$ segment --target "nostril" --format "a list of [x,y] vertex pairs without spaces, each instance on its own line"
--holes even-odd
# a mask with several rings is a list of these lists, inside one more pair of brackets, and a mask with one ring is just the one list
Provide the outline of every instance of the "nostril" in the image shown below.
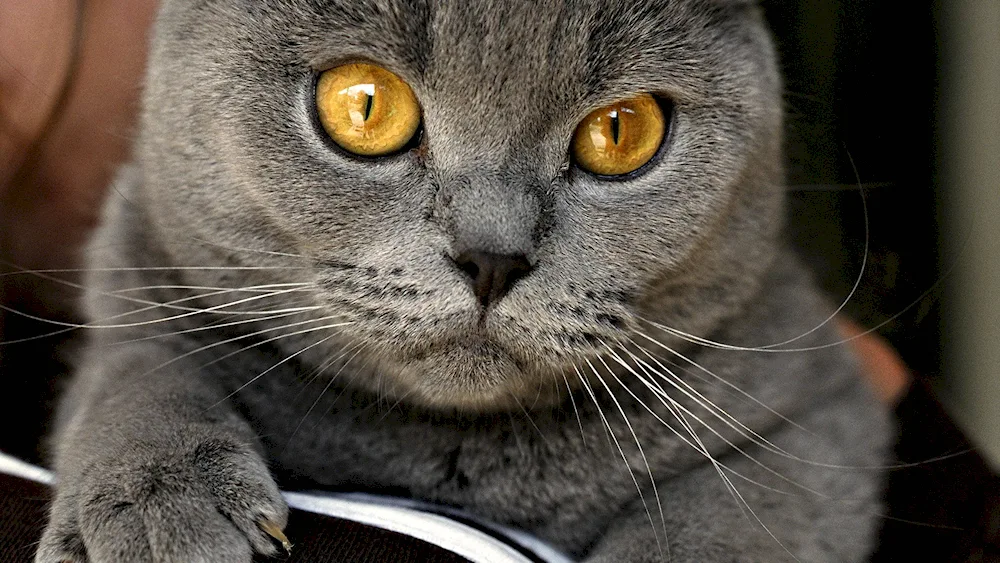
[[462,257],[461,257],[456,261],[459,266],[472,280],[476,280],[478,278],[480,269],[479,265],[473,260],[468,260],[462,261]]
[[522,259],[514,263],[513,263],[507,272],[506,277],[507,277],[506,284],[508,287],[512,286],[519,280],[527,275],[531,269],[530,263],[523,257],[516,257]]
[[503,298],[514,284],[530,272],[531,267],[526,257],[522,255],[507,255],[476,251],[471,251],[461,254],[454,262],[469,276],[474,292],[484,307],[488,307]]

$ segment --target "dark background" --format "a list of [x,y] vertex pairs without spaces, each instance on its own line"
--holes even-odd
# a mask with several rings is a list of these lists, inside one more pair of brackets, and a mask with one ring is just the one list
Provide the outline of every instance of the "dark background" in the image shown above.
[[974,451],[942,461],[926,461],[972,448],[935,399],[935,390],[947,388],[951,373],[946,335],[949,296],[958,292],[949,276],[959,256],[943,252],[947,237],[961,239],[961,233],[945,228],[951,196],[941,182],[940,104],[949,66],[947,38],[941,31],[941,5],[936,2],[875,2],[860,0],[821,0],[794,2],[763,2],[781,53],[786,79],[789,190],[788,230],[795,245],[834,300],[843,301],[859,277],[868,241],[867,262],[857,290],[847,303],[846,312],[866,327],[874,327],[893,344],[915,375],[914,385],[896,408],[900,431],[895,453],[901,462],[918,464],[890,472],[887,513],[875,561],[1000,561],[1000,480]]
[[[918,462],[967,449],[968,444],[934,400],[932,387],[948,383],[947,353],[942,341],[942,310],[947,310],[948,272],[956,257],[943,254],[942,194],[938,188],[938,87],[943,67],[936,2],[876,2],[859,0],[763,1],[775,35],[786,77],[789,190],[788,232],[833,299],[844,301],[860,272],[866,240],[863,192],[869,226],[867,265],[857,292],[850,299],[845,310],[863,326],[874,327],[895,346],[918,379],[899,406],[900,436],[897,453],[901,461]],[[876,561],[1000,561],[1000,480],[990,474],[982,460],[973,452],[944,461],[923,463],[890,473],[890,505]],[[29,459],[39,459],[38,437],[66,360],[72,356],[72,344],[60,336],[0,347],[0,424],[4,429],[0,448]],[[12,308],[53,316],[53,301],[42,302],[9,277],[0,279],[0,300]],[[51,332],[51,328],[16,315],[0,313],[0,338],[11,340]],[[61,319],[73,319],[62,302],[55,309]],[[5,219],[0,208],[0,231]]]
[[784,1],[765,2],[767,15],[776,34],[785,74],[790,202],[788,223],[794,242],[813,267],[827,290],[839,301],[847,297],[859,274],[865,254],[865,204],[868,212],[868,260],[857,292],[850,298],[846,310],[864,326],[875,327],[892,342],[914,371],[934,379],[941,377],[940,312],[946,282],[941,275],[950,265],[939,260],[942,235],[941,203],[936,184],[938,82],[941,69],[935,5],[929,2],[906,3],[853,0]]

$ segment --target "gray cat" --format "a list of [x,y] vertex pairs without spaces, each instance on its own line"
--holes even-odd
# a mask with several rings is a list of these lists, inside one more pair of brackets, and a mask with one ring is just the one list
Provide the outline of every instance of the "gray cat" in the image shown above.
[[527,530],[587,562],[694,561],[861,561],[873,549],[889,435],[888,416],[857,376],[857,367],[827,321],[832,310],[779,238],[783,210],[781,86],[769,38],[754,2],[735,0],[165,0],[157,24],[134,164],[123,172],[92,253],[89,305],[97,329],[62,409],[55,461],[59,486],[36,562],[248,562],[254,552],[274,554],[288,513],[275,484],[392,493],[463,508],[486,519]]

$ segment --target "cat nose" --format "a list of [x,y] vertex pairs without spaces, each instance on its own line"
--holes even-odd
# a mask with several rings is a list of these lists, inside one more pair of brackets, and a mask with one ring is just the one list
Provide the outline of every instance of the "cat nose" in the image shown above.
[[475,293],[484,308],[487,308],[501,299],[508,293],[513,284],[530,272],[531,267],[526,257],[522,255],[514,255],[498,254],[480,251],[467,251],[455,259],[456,264],[469,276]]

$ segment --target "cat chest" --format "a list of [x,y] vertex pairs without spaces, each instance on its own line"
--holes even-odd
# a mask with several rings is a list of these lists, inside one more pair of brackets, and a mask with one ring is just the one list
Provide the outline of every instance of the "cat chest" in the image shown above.
[[390,416],[373,419],[348,412],[329,412],[323,424],[308,434],[292,435],[277,454],[279,468],[324,488],[402,495],[464,509],[484,518],[533,532],[573,551],[589,544],[621,508],[637,496],[637,488],[620,453],[605,437],[586,440],[577,428],[539,428],[509,420],[506,424],[462,426],[433,420],[401,421]]

